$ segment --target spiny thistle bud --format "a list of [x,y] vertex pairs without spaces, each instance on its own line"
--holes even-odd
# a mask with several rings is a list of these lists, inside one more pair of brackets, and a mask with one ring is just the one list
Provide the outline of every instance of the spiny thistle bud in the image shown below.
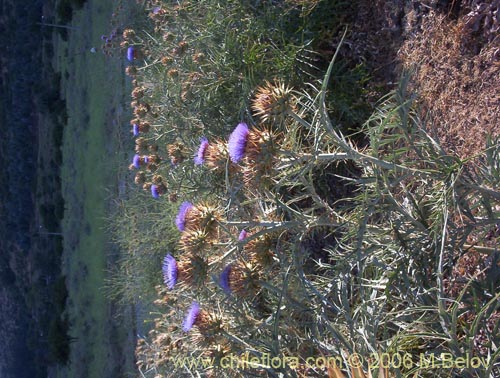
[[136,73],[138,72],[136,66],[127,66],[125,69],[125,73],[129,76],[133,77],[138,74]]
[[172,78],[178,77],[179,75],[179,71],[176,69],[171,69],[167,71],[167,75]]
[[181,143],[176,142],[167,146],[167,150],[173,165],[177,165],[181,163],[185,160],[186,156],[186,150],[185,146]]
[[145,88],[142,86],[138,86],[140,87],[136,87],[132,90],[131,97],[134,99],[139,99],[143,97],[145,92]]
[[163,34],[163,40],[166,41],[173,41],[175,39],[175,35],[174,34],[170,32],[167,32]]
[[146,139],[142,137],[140,137],[135,140],[135,149],[136,153],[139,153],[148,149],[148,143]]
[[135,31],[132,29],[125,29],[123,32],[123,37],[125,40],[129,40],[135,36]]
[[293,110],[295,106],[293,97],[291,93],[291,88],[287,87],[282,81],[277,80],[272,83],[266,81],[265,84],[257,89],[251,107],[255,115],[263,122],[271,121],[272,122],[282,120],[288,111]]
[[228,294],[234,294],[241,297],[248,298],[255,296],[260,289],[260,285],[259,281],[260,277],[259,267],[241,262],[234,262],[236,263],[229,264],[222,272],[219,278],[219,286]]
[[265,188],[273,184],[273,179],[276,175],[274,168],[276,160],[277,150],[276,141],[277,137],[267,130],[252,129],[249,133],[246,148],[245,165],[243,169],[243,178],[246,185],[251,188]]
[[205,230],[199,229],[192,229],[184,231],[179,241],[180,247],[185,253],[196,254],[205,253],[212,247],[211,239]]
[[146,180],[146,174],[143,172],[138,172],[135,176],[134,180],[135,184],[140,185],[144,184]]
[[252,262],[253,264],[261,267],[265,267],[271,265],[273,261],[274,251],[276,247],[276,241],[272,235],[273,234],[266,234],[252,240],[245,244],[243,250],[246,256],[247,260]]
[[186,230],[195,229],[199,229],[204,231],[207,235],[207,236],[214,237],[217,232],[217,223],[221,221],[222,215],[220,210],[216,207],[206,203],[199,203],[188,210],[185,215],[185,226]]
[[141,133],[145,133],[149,132],[150,128],[150,124],[147,122],[140,122],[138,125],[139,130]]
[[201,53],[195,53],[192,58],[193,62],[197,63],[201,63],[204,62],[205,58],[205,54],[200,52]]
[[[229,154],[227,149],[227,145],[221,140],[218,139],[213,142],[209,143],[205,151],[204,156],[206,166],[211,170],[221,172],[225,172],[227,163],[229,158]],[[233,167],[234,170],[236,166],[231,163],[230,168]]]
[[188,47],[189,45],[187,41],[183,40],[178,43],[178,47],[184,52]]
[[154,175],[152,179],[152,182],[155,184],[159,185],[163,185],[163,177],[160,175]]
[[194,288],[203,286],[206,282],[208,270],[208,265],[205,259],[197,255],[191,254],[187,256],[184,256],[178,261],[177,266],[178,269],[177,274],[177,281],[181,286],[194,287]]
[[143,118],[147,113],[150,109],[149,105],[143,104],[139,104],[134,110],[134,115],[139,118]]
[[168,65],[172,64],[173,60],[174,59],[168,56],[165,56],[161,58],[161,62],[164,66],[168,66]]
[[195,322],[195,327],[192,331],[191,335],[193,343],[198,347],[209,347],[215,344],[225,341],[224,334],[224,319],[220,317],[203,310],[201,310],[198,315]]

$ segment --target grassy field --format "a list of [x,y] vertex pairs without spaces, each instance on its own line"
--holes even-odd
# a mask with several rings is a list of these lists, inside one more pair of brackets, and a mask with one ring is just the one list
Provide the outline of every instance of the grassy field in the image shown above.
[[[123,59],[106,57],[100,50],[101,35],[109,32],[113,3],[109,0],[90,1],[73,15],[72,29],[67,40],[57,39],[56,67],[62,74],[63,79],[62,86],[68,109],[68,121],[64,134],[63,148],[62,189],[66,205],[63,225],[64,241],[63,272],[66,276],[69,295],[67,310],[71,326],[70,331],[72,339],[70,361],[67,366],[57,370],[56,377],[121,377],[133,363],[132,343],[134,335],[132,317],[118,313],[117,307],[107,300],[103,288],[107,269],[117,255],[106,233],[106,215],[118,190],[117,170],[122,160],[119,147],[123,97],[125,86],[123,74]],[[97,47],[97,54],[90,51],[91,47]]]

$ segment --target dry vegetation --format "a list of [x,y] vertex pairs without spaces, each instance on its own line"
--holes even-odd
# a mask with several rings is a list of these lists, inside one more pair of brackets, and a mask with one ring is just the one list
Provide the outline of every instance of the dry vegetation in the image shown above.
[[463,158],[470,157],[485,147],[486,135],[500,135],[500,39],[498,35],[500,2],[488,6],[486,2],[476,2],[474,9],[453,19],[449,16],[431,12],[422,19],[421,32],[410,37],[403,45],[400,51],[400,55],[403,65],[407,68],[415,68],[414,87],[420,93],[426,114],[432,118],[438,135],[445,148],[455,152]]
[[370,66],[376,81],[382,85],[396,81],[402,69],[413,70],[412,87],[419,95],[422,107],[422,116],[428,117],[445,149],[463,158],[471,157],[484,148],[487,133],[494,136],[500,135],[499,121],[500,117],[500,59],[500,1],[462,0],[444,1],[430,0],[418,1],[396,0],[364,1],[353,27],[349,53],[351,57]]

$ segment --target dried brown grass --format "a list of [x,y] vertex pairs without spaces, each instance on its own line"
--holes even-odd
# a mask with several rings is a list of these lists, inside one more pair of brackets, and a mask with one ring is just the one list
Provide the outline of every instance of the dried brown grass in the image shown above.
[[461,16],[455,21],[446,16],[431,12],[423,18],[420,31],[405,41],[399,51],[399,57],[405,68],[414,70],[412,85],[421,97],[423,115],[430,119],[436,133],[446,150],[453,152],[464,158],[473,156],[484,149],[487,134],[495,136],[500,135],[500,37],[492,38],[484,38],[484,33],[479,32],[474,28],[467,15]]

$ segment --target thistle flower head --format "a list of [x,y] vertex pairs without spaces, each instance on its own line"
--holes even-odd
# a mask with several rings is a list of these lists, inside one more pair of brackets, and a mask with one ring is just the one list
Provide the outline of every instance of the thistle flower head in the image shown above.
[[[214,171],[221,172],[225,172],[228,159],[229,155],[228,152],[227,145],[224,141],[220,140],[215,140],[208,145],[205,152],[205,163],[208,168]],[[231,165],[230,168],[235,167],[234,165]]]
[[192,338],[192,342],[199,347],[209,347],[220,342],[224,340],[223,336],[224,320],[221,316],[218,316],[212,313],[208,313],[207,311],[201,310],[198,315],[195,323],[196,327],[193,331]]
[[247,231],[243,229],[239,234],[238,239],[238,241],[242,241],[246,239],[248,234]]
[[185,230],[186,220],[186,216],[188,213],[193,207],[192,203],[185,201],[180,206],[179,211],[176,218],[175,223],[180,232]]
[[134,168],[140,168],[141,162],[141,157],[137,154],[135,154],[132,160],[132,165],[133,163]]
[[205,154],[207,149],[209,145],[208,140],[206,137],[202,137],[200,141],[200,145],[197,152],[197,156],[194,159],[195,166],[196,165],[201,165],[204,163],[205,159]]
[[249,129],[246,123],[239,123],[230,135],[228,142],[228,148],[229,156],[232,162],[237,163],[242,160],[245,155],[245,151],[247,143],[247,139],[249,134]]
[[135,123],[134,123],[132,128],[132,132],[134,136],[138,136],[140,132],[139,130],[139,126]]
[[126,40],[130,39],[135,36],[135,31],[132,29],[125,29],[123,32],[123,38]]
[[129,46],[127,50],[127,58],[131,63],[134,60],[135,56],[135,50],[133,46]]
[[146,180],[146,174],[143,172],[137,172],[134,179],[135,184],[140,185],[144,184]]
[[263,86],[257,88],[251,107],[255,116],[259,118],[263,122],[271,121],[271,122],[283,119],[287,112],[288,111],[294,109],[293,98],[291,92],[291,88],[287,87],[281,80],[275,80],[273,83],[266,81]]
[[228,264],[221,273],[219,277],[219,284],[226,294],[230,294],[231,292],[229,280],[229,276],[231,271],[231,264]]
[[218,208],[207,203],[199,203],[192,207],[185,217],[185,229],[199,229],[204,231],[207,235],[212,236],[216,235],[217,227],[217,223],[222,217],[220,210]]
[[189,332],[195,324],[200,314],[200,305],[196,302],[194,301],[191,306],[184,320],[182,328],[184,332]]
[[183,256],[177,264],[178,270],[178,280],[180,284],[190,287],[200,287],[204,285],[207,277],[208,269],[208,265],[206,260],[199,256],[194,254],[190,254],[187,256]]
[[248,261],[250,261],[256,266],[263,267],[268,266],[272,264],[274,252],[273,252],[276,247],[276,241],[271,234],[267,234],[259,237],[248,242],[244,247],[244,252]]
[[241,262],[236,262],[229,265],[224,269],[219,278],[219,283],[223,290],[228,294],[234,293],[235,295],[246,298],[254,296],[260,289],[260,285],[259,281],[260,277],[260,273],[257,266],[255,266]]
[[163,276],[164,282],[171,291],[177,282],[178,272],[178,268],[177,263],[175,259],[171,254],[167,254],[163,260],[162,269]]
[[151,191],[152,197],[156,199],[160,198],[160,193],[159,186],[155,184],[152,184],[151,187]]
[[192,254],[198,254],[207,251],[211,246],[211,240],[209,236],[205,230],[200,229],[196,229],[190,228],[184,231],[179,242],[181,248],[185,253]]
[[167,146],[167,150],[173,165],[177,165],[181,163],[185,160],[186,156],[185,151],[185,147],[182,143],[176,142],[177,143],[170,144]]
[[149,132],[150,128],[150,124],[147,122],[140,122],[138,125],[139,131],[143,133],[145,133]]
[[273,183],[273,179],[276,175],[275,166],[277,151],[276,141],[279,136],[266,129],[253,129],[249,135],[247,144],[245,161],[246,163],[243,169],[243,180],[248,188],[267,187]]

